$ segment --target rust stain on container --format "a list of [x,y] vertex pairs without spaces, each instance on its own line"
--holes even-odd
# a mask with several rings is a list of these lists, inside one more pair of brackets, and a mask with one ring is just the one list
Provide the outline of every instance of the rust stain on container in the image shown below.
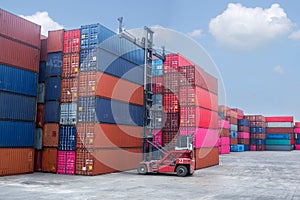
[[37,107],[36,121],[36,125],[37,127],[41,127],[41,129],[44,125],[44,104],[38,104]]
[[43,134],[43,142],[42,142],[44,147],[58,147],[59,128],[59,124],[51,123],[47,123],[44,125]]
[[42,151],[42,171],[45,172],[51,172],[55,173],[57,170],[57,149],[55,148],[44,148]]
[[49,53],[58,52],[62,52],[63,50],[63,44],[64,34],[64,30],[56,30],[54,31],[49,31],[48,34],[47,51]]
[[195,152],[195,169],[200,169],[216,165],[220,164],[219,163],[219,151],[218,147],[213,147],[215,148],[205,148],[195,149],[194,154]]

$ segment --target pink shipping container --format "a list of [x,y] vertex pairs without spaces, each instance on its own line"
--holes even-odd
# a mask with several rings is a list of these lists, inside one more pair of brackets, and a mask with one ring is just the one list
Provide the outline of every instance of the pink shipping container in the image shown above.
[[249,139],[250,137],[250,133],[248,132],[238,132],[238,138],[240,138]]
[[5,50],[1,50],[0,57],[0,63],[31,71],[37,73],[39,70],[40,50],[36,48],[31,47],[15,41],[7,39],[1,36],[0,37],[0,47],[5,47]]
[[219,149],[219,154],[230,154],[230,146],[228,145],[226,146],[220,146]]
[[[0,35],[4,35],[15,40],[17,40],[23,43],[30,45],[35,48],[40,49],[40,38],[41,26],[38,25],[29,21],[18,16],[8,12],[0,8]],[[2,47],[7,47],[5,46],[4,46],[0,45]]]
[[256,151],[256,145],[250,145],[250,151]]
[[265,121],[268,122],[294,122],[293,116],[275,116],[271,117],[265,117]]
[[180,130],[180,134],[181,136],[194,135],[194,147],[197,148],[216,147],[220,146],[218,144],[219,137],[217,129],[213,129],[195,128],[181,128]]
[[76,161],[75,156],[76,155],[75,151],[58,151],[57,164],[57,173],[60,174],[75,174],[75,165]]
[[219,140],[219,146],[226,146],[230,145],[230,138],[228,137],[220,137]]
[[296,133],[300,134],[300,128],[295,128],[294,131],[294,133]]
[[164,73],[168,73],[177,72],[179,71],[179,66],[187,66],[194,65],[194,64],[179,54],[168,54],[167,56],[166,54],[166,59],[164,63]]
[[295,146],[295,150],[300,150],[300,144],[296,144]]
[[226,129],[230,129],[230,125],[229,121],[225,120],[219,120],[218,123],[218,127],[221,128]]
[[244,117],[244,111],[240,109],[236,108],[231,109],[236,112],[237,112],[238,118],[239,119],[243,119]]
[[153,142],[156,143],[157,143],[162,146],[162,130],[158,129],[159,130],[153,130]]

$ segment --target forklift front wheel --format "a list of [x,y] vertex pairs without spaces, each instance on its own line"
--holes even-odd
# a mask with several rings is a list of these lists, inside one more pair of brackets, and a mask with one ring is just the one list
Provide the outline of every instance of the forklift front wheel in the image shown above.
[[188,170],[186,166],[182,165],[178,166],[176,169],[176,173],[178,176],[183,177],[187,175],[188,174]]
[[138,167],[138,173],[144,175],[147,173],[147,168],[145,164],[140,164]]

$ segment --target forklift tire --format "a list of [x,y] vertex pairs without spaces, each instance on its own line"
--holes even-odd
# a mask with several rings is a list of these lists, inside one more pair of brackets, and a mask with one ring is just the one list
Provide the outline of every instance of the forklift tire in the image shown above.
[[140,164],[138,167],[137,172],[138,170],[138,173],[143,175],[147,174],[147,168],[145,164]]
[[176,170],[176,174],[181,177],[183,177],[187,176],[188,172],[188,170],[186,166],[182,165],[181,165],[177,167]]

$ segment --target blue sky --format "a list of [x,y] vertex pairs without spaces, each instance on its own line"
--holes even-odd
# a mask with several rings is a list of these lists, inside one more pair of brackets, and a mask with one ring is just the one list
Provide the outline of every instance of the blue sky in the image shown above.
[[299,54],[300,42],[300,19],[300,4],[299,0],[256,0],[241,0],[235,1],[221,0],[154,0],[150,1],[134,0],[123,1],[119,0],[101,1],[92,0],[86,1],[64,1],[50,0],[39,1],[29,0],[25,1],[8,0],[0,2],[0,7],[17,15],[30,16],[46,11],[48,15],[44,13],[43,17],[42,21],[48,29],[62,26],[66,29],[78,28],[82,25],[99,22],[116,31],[118,26],[117,17],[124,16],[126,29],[141,28],[147,26],[159,25],[168,28],[187,34],[202,46],[208,53],[216,64],[222,76],[226,92],[226,98],[228,106],[242,108],[247,114],[280,115],[292,115],[300,122],[300,58]]

